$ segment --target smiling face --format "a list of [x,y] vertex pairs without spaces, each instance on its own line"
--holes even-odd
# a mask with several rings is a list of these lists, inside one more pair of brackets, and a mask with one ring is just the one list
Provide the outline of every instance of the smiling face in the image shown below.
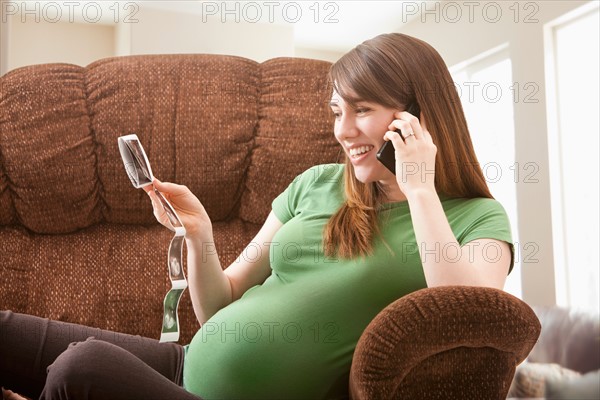
[[353,165],[356,178],[363,183],[378,181],[383,183],[395,181],[395,176],[377,160],[376,153],[385,142],[383,137],[394,118],[394,112],[399,111],[371,102],[359,101],[354,104],[348,103],[334,90],[330,104],[332,111],[335,116],[334,134],[340,144]]

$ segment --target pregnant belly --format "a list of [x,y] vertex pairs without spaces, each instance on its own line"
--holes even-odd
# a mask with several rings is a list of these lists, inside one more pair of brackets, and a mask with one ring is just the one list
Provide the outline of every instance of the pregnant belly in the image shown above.
[[343,397],[347,392],[348,376],[355,345],[363,329],[372,317],[352,319],[352,306],[340,294],[327,290],[319,291],[313,282],[285,284],[269,279],[265,284],[252,288],[239,300],[222,309],[203,325],[191,342],[185,359],[184,380],[186,389],[206,399],[293,399],[310,399]]

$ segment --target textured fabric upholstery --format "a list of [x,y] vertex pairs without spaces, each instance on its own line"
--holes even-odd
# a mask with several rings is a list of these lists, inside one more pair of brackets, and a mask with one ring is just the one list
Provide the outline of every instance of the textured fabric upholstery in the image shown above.
[[[165,263],[171,233],[156,223],[147,194],[131,186],[120,158],[116,137],[133,132],[140,137],[157,178],[186,185],[201,199],[214,224],[216,245],[223,267],[228,266],[252,238],[268,214],[272,199],[306,168],[319,163],[336,162],[339,147],[332,134],[332,117],[328,107],[326,74],[330,64],[323,61],[283,58],[260,63],[239,57],[202,55],[108,57],[85,67],[66,64],[35,65],[14,70],[0,78],[0,307],[50,318],[152,337],[159,336],[162,313],[162,298],[170,286]],[[182,343],[188,342],[198,328],[187,292],[181,303]]]
[[[279,58],[260,63],[239,57],[191,54],[130,56],[102,59],[86,67],[63,64],[46,64],[20,68],[0,77],[0,308],[100,328],[157,338],[160,334],[163,296],[170,287],[165,263],[171,232],[156,223],[147,194],[132,187],[121,162],[116,137],[134,132],[140,137],[157,178],[187,185],[203,203],[213,222],[215,243],[223,268],[227,267],[254,236],[270,210],[271,202],[297,175],[312,165],[339,161],[340,149],[332,134],[333,118],[328,106],[330,91],[325,78],[330,63],[305,59]],[[442,398],[455,393],[467,394],[477,383],[485,386],[475,392],[479,398],[492,398],[508,389],[515,366],[527,355],[535,338],[537,320],[525,304],[501,291],[459,288],[439,290],[427,289],[395,302],[370,325],[356,351],[350,386],[357,398],[418,398],[430,388]],[[180,343],[188,343],[198,328],[187,291],[180,304],[181,332]],[[458,389],[451,385],[471,385]]]
[[515,297],[497,289],[462,286],[447,286],[420,290],[403,297],[390,305],[376,317],[366,329],[356,348],[350,378],[352,399],[477,399],[506,398],[516,366],[525,359],[539,336],[540,325],[531,308]]

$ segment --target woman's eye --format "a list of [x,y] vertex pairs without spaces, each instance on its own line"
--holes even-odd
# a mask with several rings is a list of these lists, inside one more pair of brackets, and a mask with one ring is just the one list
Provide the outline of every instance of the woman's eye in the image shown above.
[[358,108],[357,110],[356,108],[356,113],[359,114],[363,114],[369,111],[369,109],[367,108]]
[[339,118],[341,115],[341,113],[337,112],[333,112],[333,114],[335,118]]

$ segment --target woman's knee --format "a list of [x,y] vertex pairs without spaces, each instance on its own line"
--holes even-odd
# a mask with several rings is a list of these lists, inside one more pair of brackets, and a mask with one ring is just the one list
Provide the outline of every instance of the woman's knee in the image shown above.
[[90,338],[83,342],[78,342],[70,344],[66,350],[56,358],[56,360],[48,367],[46,383],[44,392],[47,398],[61,398],[55,395],[59,393],[74,395],[78,392],[85,392],[88,385],[95,381],[95,378],[99,372],[105,370],[106,366],[98,365],[98,361],[102,357],[107,354],[108,347],[113,345],[93,338]]

